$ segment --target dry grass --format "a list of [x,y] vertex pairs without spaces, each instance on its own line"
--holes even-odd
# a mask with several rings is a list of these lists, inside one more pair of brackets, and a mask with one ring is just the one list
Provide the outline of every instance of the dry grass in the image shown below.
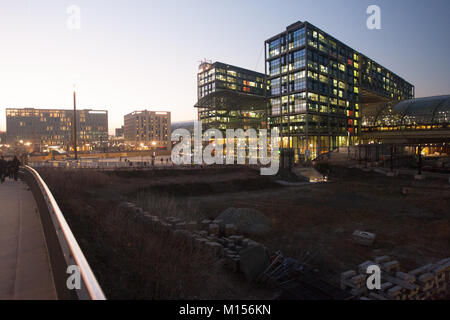
[[[217,298],[215,290],[212,286],[205,286],[204,283],[214,283],[216,273],[220,272],[220,267],[216,260],[204,253],[193,249],[191,242],[178,238],[167,232],[157,232],[140,217],[131,217],[129,213],[117,209],[105,216],[101,224],[102,231],[95,244],[99,250],[111,250],[106,256],[113,264],[106,266],[102,273],[103,282],[107,287],[111,298],[116,299],[126,298],[135,299],[196,299]],[[100,272],[97,268],[95,272]]]
[[164,218],[173,217],[188,221],[201,221],[205,216],[200,211],[196,204],[188,199],[178,199],[166,193],[158,194],[151,192],[140,191],[137,195],[135,203],[140,207],[151,214]]
[[[258,288],[242,280],[241,275],[229,273],[223,270],[222,262],[206,253],[194,249],[189,241],[174,237],[171,233],[155,231],[145,219],[127,211],[119,206],[120,201],[134,199],[150,212],[163,216],[170,216],[193,219],[200,214],[192,203],[166,194],[160,195],[146,191],[131,183],[135,178],[128,179],[111,174],[88,170],[40,169],[40,173],[52,191],[108,299],[264,299],[271,298],[272,293],[262,288]],[[124,189],[128,190],[128,195],[120,191]]]
[[52,186],[52,193],[56,196],[64,198],[69,197],[73,194],[79,194],[90,189],[104,188],[112,183],[111,177],[104,173],[90,170],[91,171],[84,170],[80,171],[57,168],[40,168],[39,172],[48,186]]

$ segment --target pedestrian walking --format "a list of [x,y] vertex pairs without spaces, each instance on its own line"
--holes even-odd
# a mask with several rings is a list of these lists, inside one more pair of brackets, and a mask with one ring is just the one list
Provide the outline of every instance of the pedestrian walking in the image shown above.
[[10,180],[11,179],[12,179],[13,174],[12,173],[12,161],[10,160],[7,161],[7,167],[6,174]]
[[12,169],[11,167],[13,177],[16,182],[18,179],[18,175],[19,169],[21,165],[21,163],[17,157],[15,155],[14,158],[12,161]]

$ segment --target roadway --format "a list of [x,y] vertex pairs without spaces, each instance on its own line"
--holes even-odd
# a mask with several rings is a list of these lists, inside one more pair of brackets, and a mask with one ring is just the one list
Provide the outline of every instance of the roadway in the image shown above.
[[12,181],[7,179],[0,187],[0,300],[53,300],[57,298],[56,292],[43,230],[36,203],[32,194],[25,183],[21,181]]

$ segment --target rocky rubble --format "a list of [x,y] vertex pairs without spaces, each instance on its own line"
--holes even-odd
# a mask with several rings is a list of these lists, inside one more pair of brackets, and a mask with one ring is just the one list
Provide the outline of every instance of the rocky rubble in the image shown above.
[[[142,218],[151,225],[151,229],[155,232],[171,232],[174,236],[187,241],[191,241],[193,247],[206,253],[217,259],[222,260],[225,267],[234,272],[242,272],[248,281],[254,281],[267,267],[269,263],[269,251],[264,245],[241,235],[247,231],[265,231],[270,230],[270,221],[256,210],[231,208],[223,213],[215,220],[204,220],[200,222],[194,221],[183,221],[174,217],[168,217],[164,218],[156,216],[144,211],[132,203],[124,202],[119,207],[126,212]],[[255,223],[256,227],[252,228],[251,223]],[[237,226],[231,222],[238,222]]]

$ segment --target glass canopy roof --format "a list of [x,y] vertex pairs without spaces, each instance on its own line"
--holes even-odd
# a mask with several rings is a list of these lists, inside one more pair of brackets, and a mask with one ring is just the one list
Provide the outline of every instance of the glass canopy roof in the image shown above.
[[393,106],[389,105],[382,109],[375,115],[368,115],[366,124],[370,127],[381,126],[400,126],[423,125],[429,125],[450,123],[450,95],[407,100],[403,101]]

